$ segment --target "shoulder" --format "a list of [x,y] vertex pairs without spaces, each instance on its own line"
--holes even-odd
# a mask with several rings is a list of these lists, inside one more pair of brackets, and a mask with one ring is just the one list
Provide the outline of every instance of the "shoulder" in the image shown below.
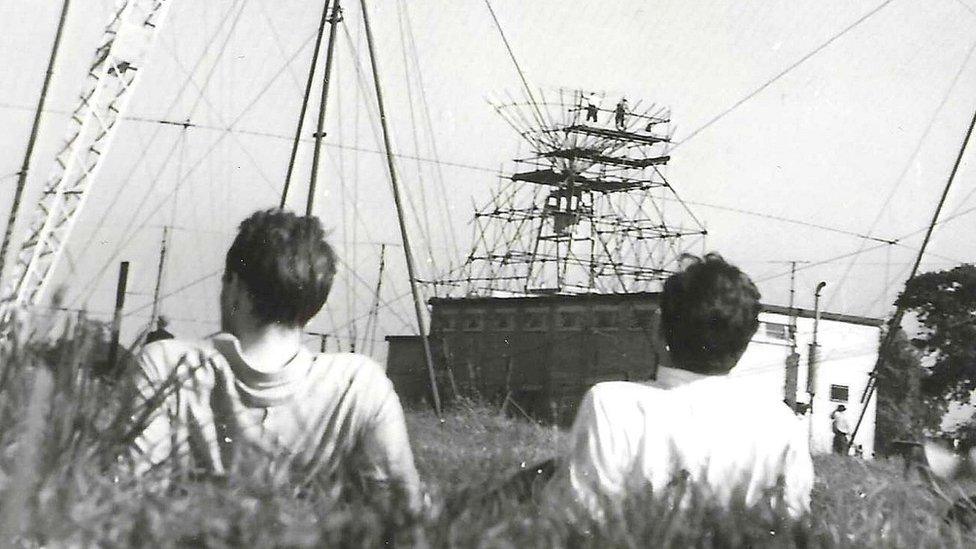
[[667,391],[639,383],[619,381],[598,383],[589,389],[583,399],[603,406],[618,407],[627,407],[637,402],[652,402],[662,399],[667,396]]
[[371,358],[365,355],[354,353],[321,353],[314,356],[311,375],[317,379],[328,379],[349,385],[392,388],[392,384],[386,375],[384,368]]
[[616,424],[624,420],[630,421],[648,416],[658,415],[661,408],[667,407],[669,396],[667,391],[638,383],[614,381],[598,383],[589,389],[584,396],[579,410],[578,419],[584,422],[589,421],[606,422],[611,425]]
[[170,377],[177,368],[182,367],[198,368],[203,364],[211,361],[219,354],[209,339],[199,340],[167,339],[150,343],[145,346],[139,356],[139,366],[143,375],[154,381],[162,381]]

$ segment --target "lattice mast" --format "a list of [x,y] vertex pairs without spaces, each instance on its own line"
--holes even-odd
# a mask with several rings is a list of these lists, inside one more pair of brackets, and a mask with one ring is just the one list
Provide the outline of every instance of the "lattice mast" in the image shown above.
[[707,231],[674,191],[663,172],[670,158],[670,115],[666,108],[628,104],[622,97],[605,106],[608,97],[563,90],[556,101],[539,100],[494,105],[497,112],[530,144],[533,155],[515,161],[516,169],[502,181],[489,204],[475,213],[475,244],[466,264],[466,275],[445,283],[466,286],[468,295],[556,293],[618,293],[653,290],[671,272],[683,252],[693,250]]
[[0,319],[7,321],[13,309],[39,303],[78,217],[81,212],[117,129],[117,123],[123,117],[139,75],[147,60],[158,29],[165,19],[171,0],[120,0],[106,28],[88,74],[79,104],[71,116],[67,140],[57,156],[54,170],[45,185],[41,199],[32,217],[27,237],[20,246],[0,303]]

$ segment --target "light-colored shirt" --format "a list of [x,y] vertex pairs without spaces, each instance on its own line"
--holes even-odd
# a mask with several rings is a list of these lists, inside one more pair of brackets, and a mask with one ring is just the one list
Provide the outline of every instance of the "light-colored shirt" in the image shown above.
[[[314,354],[303,347],[286,363],[271,366],[249,363],[242,353],[239,341],[230,334],[219,334],[201,342],[166,340],[147,345],[133,374],[138,399],[132,418],[143,418],[145,426],[130,445],[137,472],[167,463],[221,475],[233,471],[242,452],[254,451],[272,457],[277,470],[300,475],[299,482],[314,478],[347,480],[349,474],[370,485],[392,489],[414,509],[419,503],[419,484],[400,402],[382,368],[366,356],[348,353]],[[149,416],[141,415],[140,409],[151,409]],[[155,399],[156,406],[146,406]]]
[[728,506],[736,494],[744,494],[746,505],[752,505],[768,492],[782,483],[781,499],[794,518],[808,511],[814,475],[805,426],[776,395],[757,395],[749,388],[748,377],[702,376],[683,370],[660,367],[657,380],[649,385],[626,382],[599,383],[586,393],[573,426],[565,466],[554,481],[554,490],[566,492],[593,517],[605,517],[604,503],[622,500],[632,490],[650,489],[658,495],[680,474],[719,505]]
[[845,412],[841,411],[835,411],[831,414],[832,420],[832,426],[835,433],[845,435],[850,433],[850,429]]

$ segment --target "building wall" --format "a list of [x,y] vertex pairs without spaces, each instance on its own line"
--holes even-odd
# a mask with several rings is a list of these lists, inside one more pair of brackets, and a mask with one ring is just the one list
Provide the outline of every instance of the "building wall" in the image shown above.
[[[527,414],[565,424],[571,421],[583,393],[595,383],[608,380],[653,380],[658,366],[667,364],[667,354],[659,332],[660,312],[654,294],[634,294],[630,296],[557,296],[514,299],[434,300],[432,310],[431,331],[441,397],[450,401],[456,388],[460,394],[478,395],[498,402],[508,394]],[[838,403],[845,403],[852,428],[861,409],[859,400],[877,356],[880,322],[828,314],[819,325],[820,363],[810,424],[813,435],[811,446],[815,453],[830,452],[832,437],[830,415]],[[760,314],[761,326],[733,374],[754,378],[757,393],[786,398],[787,358],[792,350],[789,344],[789,316],[775,306]],[[390,337],[389,372],[402,399],[409,402],[426,399],[428,383],[419,339]],[[809,345],[812,340],[813,318],[797,318],[796,401],[807,403],[806,383]],[[875,407],[873,398],[855,442],[870,456],[873,452]]]
[[[812,433],[811,448],[814,453],[827,453],[831,452],[832,432],[830,415],[839,403],[847,407],[847,417],[853,429],[862,408],[860,398],[876,361],[880,334],[879,327],[822,319],[818,328],[819,366],[817,370],[812,417],[808,415]],[[786,359],[791,351],[784,328],[789,325],[789,317],[783,314],[761,313],[760,328],[733,373],[738,376],[747,376],[755,380],[756,391],[785,393]],[[797,401],[809,404],[809,398],[806,389],[809,347],[812,342],[814,320],[810,318],[797,318],[797,352],[799,356],[796,396]],[[866,456],[874,454],[875,399],[871,399],[854,444],[860,444]]]

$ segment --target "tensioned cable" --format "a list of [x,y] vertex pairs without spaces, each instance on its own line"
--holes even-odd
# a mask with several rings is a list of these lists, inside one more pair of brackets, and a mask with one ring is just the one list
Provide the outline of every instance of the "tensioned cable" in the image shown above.
[[[928,226],[921,246],[919,250],[914,264],[907,280],[912,280],[916,275],[933,232],[936,226],[943,207],[954,181],[976,124],[976,109],[973,116],[934,213],[931,221]],[[900,329],[905,310],[904,306],[899,304],[889,323],[889,328],[880,348],[877,361],[869,377],[868,387],[862,395],[861,401],[863,405],[861,413],[851,435],[852,442],[857,433],[863,420],[868,404],[878,384],[872,382],[880,369],[884,364],[888,348],[893,344],[898,330]]]
[[703,131],[719,121],[778,81],[816,55],[825,49],[834,42],[872,17],[890,4],[895,0],[884,0],[883,2],[835,34],[811,51],[801,57],[746,95],[690,133],[672,147],[672,151]]
[[[210,49],[221,35],[221,31],[235,12],[235,8],[239,6],[237,14],[231,22],[227,35],[232,34],[240,19],[246,5],[247,0],[241,0],[237,4],[232,6],[224,15],[219,24],[217,30],[205,45],[191,72],[184,81],[170,103],[166,108],[164,117],[169,117],[189,87],[192,80],[192,76],[204,62]],[[155,142],[163,127],[157,127],[150,137],[148,142],[141,148],[141,153],[122,180],[127,181],[133,180],[135,172],[148,160],[148,150]],[[95,228],[100,227],[103,221],[112,217],[110,215],[122,194],[116,192]],[[80,255],[86,254],[91,241],[85,243]],[[219,59],[226,44],[226,40],[218,55]],[[212,67],[207,82],[213,73]]]
[[[178,191],[177,189],[165,195],[160,202],[147,213],[143,221],[135,230],[131,230],[131,223],[127,226],[126,237],[116,247],[106,264],[99,270],[94,279],[100,278],[119,254],[149,222],[150,218],[169,200],[172,193]],[[257,103],[285,71],[285,67],[281,67],[266,84],[244,108],[232,122],[231,128],[237,124]],[[186,179],[204,162],[230,132],[225,131],[201,154],[184,175]],[[310,36],[296,51],[292,58],[288,60],[288,64],[303,51],[311,41],[314,36]],[[139,210],[129,219],[133,223],[138,216]]]
[[446,187],[439,153],[427,95],[417,49],[407,3],[400,1],[403,8],[403,16],[405,23],[414,67],[414,71],[417,76],[422,102],[423,111],[427,128],[427,133],[429,144],[429,150],[436,162],[434,163],[437,182],[443,197],[441,202],[444,209],[444,215],[449,224],[448,234],[454,257],[460,257],[460,248],[457,243],[456,229],[450,210],[447,198],[448,194]]
[[[866,233],[869,237],[873,233],[891,201],[905,180],[908,173],[940,114],[947,103],[960,78],[976,50],[976,41],[974,41],[954,75],[941,100],[929,120],[926,127],[908,158],[899,175],[889,192]],[[835,288],[843,286],[860,256],[853,256]],[[834,292],[827,300],[825,307],[829,307],[839,292]]]

